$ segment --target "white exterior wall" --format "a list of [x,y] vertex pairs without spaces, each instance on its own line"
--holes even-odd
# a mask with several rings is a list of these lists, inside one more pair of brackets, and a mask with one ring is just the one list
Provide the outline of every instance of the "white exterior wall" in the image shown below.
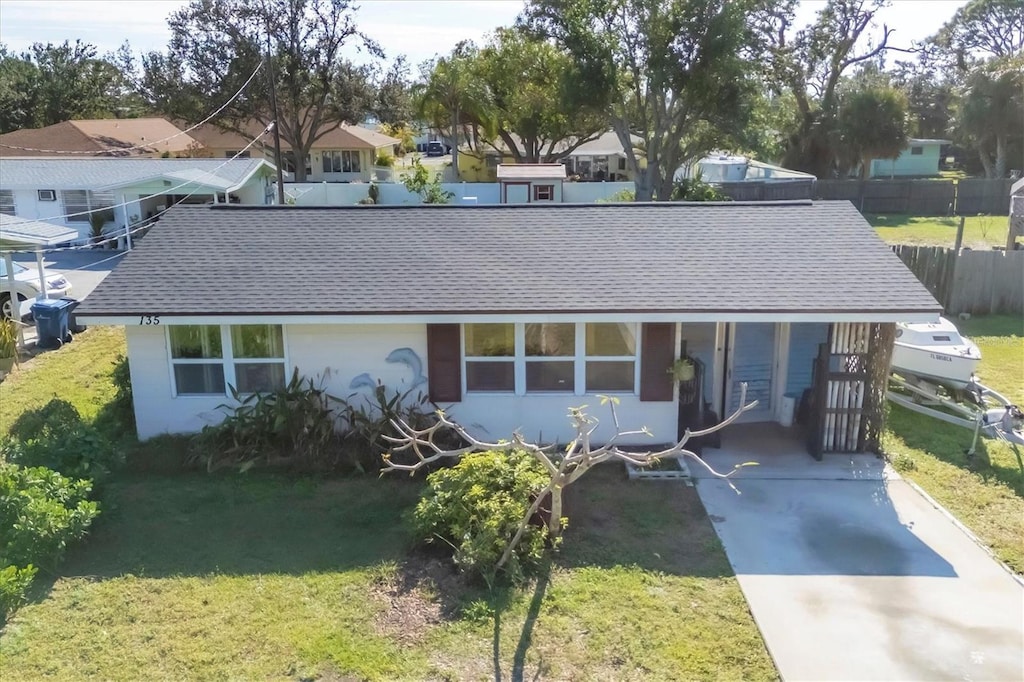
[[[295,366],[302,376],[322,379],[330,394],[346,399],[354,393],[369,393],[369,388],[351,389],[352,380],[365,373],[374,381],[380,379],[386,386],[404,392],[413,386],[414,375],[406,365],[386,362],[386,357],[397,348],[410,348],[421,358],[426,373],[426,324],[384,324],[376,325],[292,325],[284,326],[288,377]],[[164,326],[126,327],[137,426],[140,440],[166,433],[192,433],[223,418],[217,406],[230,401],[226,396],[174,396],[166,333]],[[595,436],[598,442],[612,434],[610,413],[594,395],[536,394],[521,396],[497,393],[467,393],[459,404],[443,406],[453,418],[481,439],[508,439],[517,428],[526,438],[565,443],[574,435],[567,415],[569,408],[584,405],[602,422]],[[623,444],[657,444],[676,439],[677,402],[641,402],[637,395],[621,394],[617,408],[622,428],[629,430],[648,426],[655,438],[637,437]],[[426,394],[427,384],[418,387]]]
[[[39,201],[37,189],[18,189],[13,191],[16,215],[22,218],[47,221],[78,230],[79,240],[86,241],[92,229],[87,219],[83,221],[74,221],[63,217],[66,213],[60,189],[55,189],[56,201]],[[129,216],[133,208],[138,215],[138,194],[130,193],[123,197],[120,193],[114,192],[115,203],[119,204],[124,200],[136,202],[127,207]],[[111,225],[124,225],[126,221],[126,208],[121,206],[114,206],[114,223],[107,223],[107,232],[111,230]],[[50,187],[41,187],[40,189],[54,189]]]
[[[369,183],[308,182],[304,183],[285,183],[286,195],[293,198],[297,206],[343,206],[354,205],[367,196]],[[633,182],[589,182],[579,183],[569,182],[561,183],[555,182],[555,203],[594,203],[599,200],[608,199],[623,190],[636,190]],[[501,187],[499,183],[442,183],[442,187],[455,195],[451,203],[458,205],[474,202],[466,202],[467,197],[475,198],[475,204],[482,205],[501,203]],[[381,205],[420,204],[419,196],[409,191],[400,183],[380,182],[378,186],[380,191],[380,201]]]

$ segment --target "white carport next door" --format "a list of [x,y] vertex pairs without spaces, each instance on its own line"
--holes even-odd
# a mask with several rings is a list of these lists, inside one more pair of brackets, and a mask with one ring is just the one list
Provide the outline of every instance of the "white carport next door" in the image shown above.
[[727,335],[725,353],[725,375],[724,379],[725,415],[731,414],[739,405],[741,382],[747,382],[747,402],[758,400],[758,406],[740,416],[739,422],[762,422],[776,420],[777,394],[777,383],[784,372],[780,373],[780,363],[785,354],[781,341],[786,336],[778,323],[750,323],[731,323],[727,325]]

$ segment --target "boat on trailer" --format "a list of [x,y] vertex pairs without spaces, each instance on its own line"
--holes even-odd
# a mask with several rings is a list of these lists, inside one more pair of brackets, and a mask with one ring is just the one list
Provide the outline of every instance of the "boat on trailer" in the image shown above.
[[912,383],[926,382],[953,389],[963,389],[973,382],[976,369],[981,359],[981,354],[977,345],[961,335],[955,326],[944,317],[937,323],[897,323],[892,360],[893,371]]
[[1024,411],[994,390],[980,383],[975,373],[982,356],[977,345],[962,335],[949,320],[941,317],[939,323],[898,323],[892,358],[892,373],[887,399],[914,411],[956,425],[974,430],[974,438],[966,454],[975,455],[978,438],[982,434],[1005,441],[1021,456],[1016,446],[1024,444]]

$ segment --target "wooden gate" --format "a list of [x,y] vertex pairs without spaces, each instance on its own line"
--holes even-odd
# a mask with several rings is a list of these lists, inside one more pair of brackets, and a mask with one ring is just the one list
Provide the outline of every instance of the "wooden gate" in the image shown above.
[[892,324],[849,323],[836,323],[831,326],[828,342],[820,346],[814,369],[814,394],[815,418],[809,433],[809,450],[818,460],[826,452],[861,452],[877,449],[881,425],[885,387],[889,371],[894,332]]

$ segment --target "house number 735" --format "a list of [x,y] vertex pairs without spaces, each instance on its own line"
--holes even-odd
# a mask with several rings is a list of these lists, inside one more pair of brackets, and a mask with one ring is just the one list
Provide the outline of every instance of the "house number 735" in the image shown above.
[[160,315],[140,315],[139,325],[160,325]]

